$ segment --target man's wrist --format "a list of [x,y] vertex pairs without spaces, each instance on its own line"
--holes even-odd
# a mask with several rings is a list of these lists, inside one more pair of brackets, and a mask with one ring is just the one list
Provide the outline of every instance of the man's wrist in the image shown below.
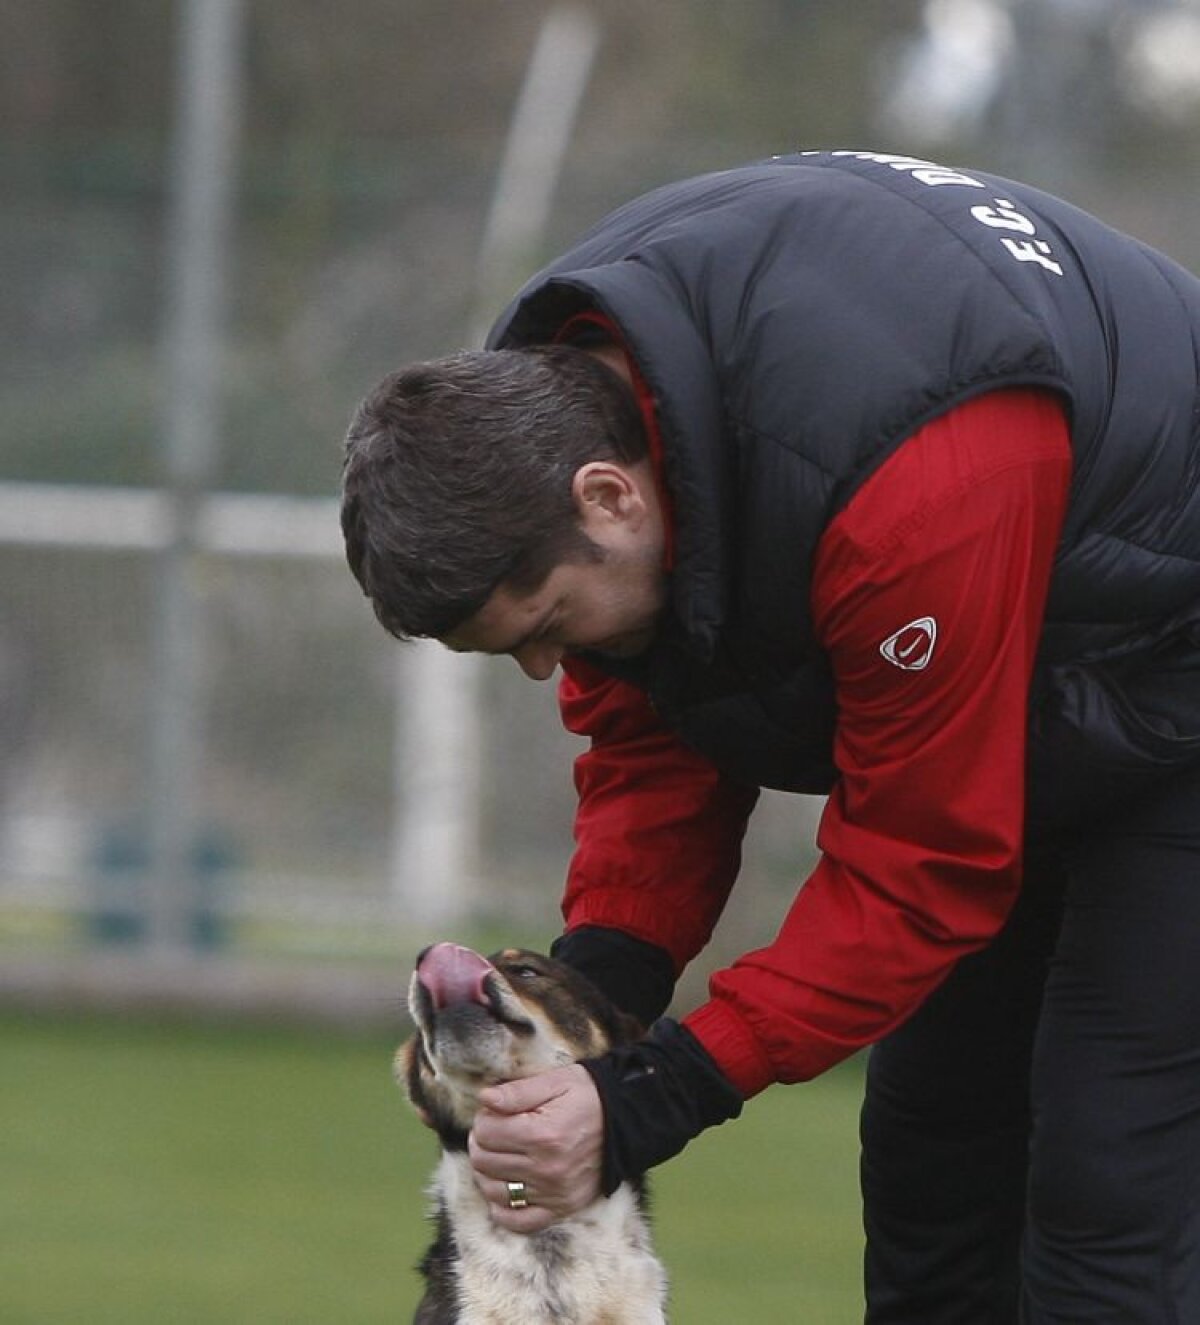
[[744,1101],[693,1034],[673,1019],[664,1018],[656,1022],[647,1038],[582,1063],[595,1083],[604,1108],[605,1126],[603,1189],[608,1196],[623,1182],[640,1177],[646,1170],[680,1152],[690,1140],[704,1130],[739,1115]]

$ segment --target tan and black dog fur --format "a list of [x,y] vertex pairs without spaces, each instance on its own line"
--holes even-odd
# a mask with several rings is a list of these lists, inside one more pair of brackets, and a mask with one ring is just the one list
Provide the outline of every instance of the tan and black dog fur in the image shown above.
[[527,950],[507,949],[485,958],[467,948],[443,942],[421,953],[409,989],[409,1008],[418,1031],[396,1054],[397,1076],[422,1120],[437,1134],[443,1151],[430,1188],[437,1234],[421,1265],[427,1287],[413,1325],[663,1325],[666,1275],[651,1248],[641,1186],[628,1184],[543,1233],[517,1234],[494,1224],[472,1177],[466,1144],[483,1086],[530,1075],[600,1053],[637,1035],[637,1024],[613,1008],[586,979],[562,964]]

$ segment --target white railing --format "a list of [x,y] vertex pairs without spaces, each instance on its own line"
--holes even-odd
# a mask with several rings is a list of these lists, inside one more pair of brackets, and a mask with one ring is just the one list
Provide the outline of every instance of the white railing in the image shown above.
[[[174,509],[169,495],[154,489],[43,484],[0,481],[0,544],[105,550],[154,551],[166,549],[174,534]],[[230,555],[333,559],[342,557],[336,499],[275,495],[228,493],[206,496],[197,504],[195,540],[202,551]]]

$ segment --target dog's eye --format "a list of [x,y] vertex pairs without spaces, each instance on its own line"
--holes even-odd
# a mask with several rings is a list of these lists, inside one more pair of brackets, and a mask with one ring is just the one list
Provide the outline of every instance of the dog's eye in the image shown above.
[[535,967],[528,965],[515,965],[508,968],[508,972],[511,977],[522,980],[530,980],[539,978],[540,973]]

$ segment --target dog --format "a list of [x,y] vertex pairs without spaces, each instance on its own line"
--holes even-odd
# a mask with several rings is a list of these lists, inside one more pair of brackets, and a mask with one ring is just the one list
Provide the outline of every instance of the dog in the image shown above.
[[639,1037],[637,1021],[614,1008],[583,976],[553,959],[526,950],[506,949],[486,958],[468,948],[441,942],[421,952],[410,984],[408,1006],[417,1032],[396,1052],[396,1076],[419,1117],[437,1136],[443,1152],[430,1186],[436,1237],[420,1265],[426,1288],[413,1320],[418,1325],[664,1325],[667,1276],[651,1247],[644,1181],[629,1184],[541,1233],[517,1234],[491,1222],[486,1202],[474,1183],[466,1146],[482,1088],[568,1064]]

